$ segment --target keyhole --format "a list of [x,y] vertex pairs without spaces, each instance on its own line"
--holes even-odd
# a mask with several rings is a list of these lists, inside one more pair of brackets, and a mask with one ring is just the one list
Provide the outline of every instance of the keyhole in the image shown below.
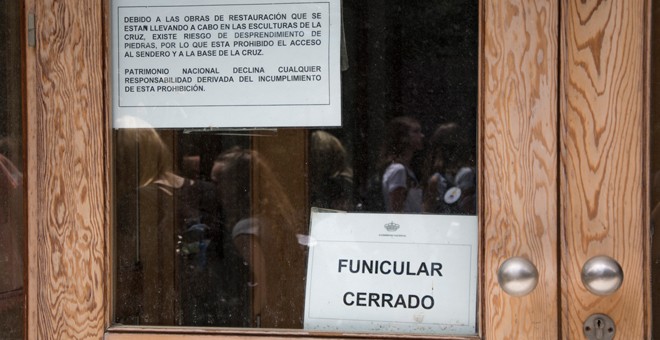
[[588,318],[583,325],[583,329],[588,339],[604,339],[612,337],[614,335],[615,329],[613,322],[607,315],[595,314]]
[[595,333],[596,339],[603,339],[604,337],[604,330],[605,326],[604,322],[601,318],[597,318],[595,321],[596,329],[596,335]]

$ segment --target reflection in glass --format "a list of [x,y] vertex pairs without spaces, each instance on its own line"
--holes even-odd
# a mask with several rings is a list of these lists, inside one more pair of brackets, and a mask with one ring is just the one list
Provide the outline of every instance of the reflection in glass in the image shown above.
[[416,119],[406,116],[401,116],[393,119],[387,125],[380,167],[377,172],[381,176],[382,192],[385,211],[392,212],[418,213],[422,212],[422,187],[410,164],[415,153],[423,149],[423,136],[420,124]]
[[22,139],[21,82],[21,68],[20,37],[19,33],[20,1],[7,1],[0,4],[0,40],[4,42],[0,48],[0,87],[2,93],[0,97],[0,338],[23,338],[24,293],[23,286],[23,253],[24,249],[23,192],[23,162]]
[[341,141],[329,132],[318,130],[311,133],[310,140],[309,180],[310,202],[313,207],[328,209],[349,211],[354,208],[358,198],[353,193],[353,171],[348,162],[348,155],[346,150]]
[[347,67],[342,73],[342,127],[330,129],[278,129],[268,134],[235,133],[228,131],[165,129],[122,129],[114,131],[116,220],[114,243],[116,260],[115,323],[134,325],[166,325],[283,328],[303,328],[308,246],[314,242],[308,237],[311,207],[354,212],[397,212],[474,215],[476,211],[476,141],[478,2],[465,0],[443,1],[409,1],[343,1],[343,18]]
[[[140,155],[135,164],[136,172],[131,180],[134,190],[124,193],[117,210],[122,212],[118,222],[118,264],[120,272],[131,273],[119,276],[118,287],[119,294],[129,294],[131,300],[139,303],[130,306],[124,305],[118,306],[118,315],[123,315],[127,322],[162,324],[181,324],[206,321],[196,319],[195,315],[216,315],[217,313],[204,313],[216,299],[210,297],[217,292],[210,291],[214,273],[208,265],[216,259],[208,254],[215,253],[219,234],[219,218],[216,214],[215,188],[211,183],[189,179],[176,174],[173,167],[172,155],[158,133],[152,129],[125,129],[118,132],[117,139],[120,160],[126,160],[126,155],[131,153],[130,160]],[[181,291],[176,287],[187,287]]]
[[424,166],[426,182],[424,208],[425,212],[444,214],[463,214],[472,215],[476,214],[476,173],[474,165],[475,154],[473,149],[461,147],[470,143],[464,134],[456,123],[441,124],[437,127],[430,138]]

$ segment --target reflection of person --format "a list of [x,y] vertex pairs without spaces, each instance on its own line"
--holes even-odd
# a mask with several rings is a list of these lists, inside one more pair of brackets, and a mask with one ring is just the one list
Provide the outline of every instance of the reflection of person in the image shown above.
[[426,212],[449,214],[476,214],[476,172],[470,164],[474,160],[470,159],[472,154],[470,145],[466,141],[465,135],[454,122],[438,126],[430,140],[427,162],[425,166],[428,178],[424,195],[424,208]]
[[393,119],[387,127],[383,152],[383,158],[385,162],[382,178],[382,189],[386,210],[390,212],[422,212],[422,189],[414,173],[410,167],[410,163],[415,152],[423,149],[423,135],[418,121],[412,117],[402,116]]
[[284,190],[271,169],[256,151],[234,147],[218,156],[213,168],[211,177],[217,182],[219,195],[225,217],[227,233],[244,260],[250,267],[251,308],[253,318],[252,325],[257,326],[264,324],[270,327],[281,327],[279,320],[286,317],[282,312],[303,313],[292,309],[291,301],[288,297],[302,295],[298,290],[300,277],[292,274],[303,270],[304,257],[297,242],[294,226],[298,224],[295,211]]
[[216,259],[218,221],[214,186],[207,182],[190,180],[174,173],[171,153],[157,132],[152,129],[122,129],[117,132],[118,157],[120,161],[136,162],[118,170],[118,176],[131,176],[130,170],[138,173],[134,176],[136,189],[127,199],[122,199],[118,210],[117,257],[118,261],[117,304],[117,321],[132,324],[168,325],[201,325],[216,324],[216,311],[213,282],[211,278]]
[[[23,287],[23,262],[22,257],[23,251],[23,211],[22,207],[23,199],[23,175],[15,165],[0,152],[0,294],[17,290]],[[6,306],[16,303],[17,306],[20,299],[13,299],[10,294],[5,301],[0,300],[0,312],[4,303],[9,302]]]
[[310,162],[309,172],[310,174],[310,196],[311,205],[315,207],[347,211],[352,209],[353,203],[352,191],[353,189],[353,174],[352,169],[348,166],[347,153],[339,139],[329,133],[320,130],[311,133]]

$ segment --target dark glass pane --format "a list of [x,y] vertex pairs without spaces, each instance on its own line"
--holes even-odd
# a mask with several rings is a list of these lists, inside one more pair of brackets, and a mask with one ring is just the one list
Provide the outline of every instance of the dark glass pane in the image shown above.
[[3,43],[0,48],[0,105],[0,338],[19,339],[23,337],[24,294],[23,287],[23,254],[24,250],[23,235],[24,228],[23,217],[23,186],[22,175],[23,171],[21,77],[20,13],[21,1],[4,1],[0,6],[0,39]]
[[476,212],[476,146],[478,67],[478,1],[379,1],[343,1],[345,69],[341,72],[342,127],[321,129],[287,128],[252,130],[114,129],[116,218],[115,237],[116,270],[115,322],[122,324],[284,328],[303,328],[310,211],[312,207],[354,212],[399,212],[474,216]]
[[[651,167],[650,171],[651,191],[651,227],[652,246],[651,253],[652,286],[653,326],[653,333],[657,335],[660,331],[660,294],[657,288],[660,281],[660,235],[657,231],[660,227],[660,45],[656,43],[650,44],[651,52],[651,103],[650,122],[651,120],[650,137],[650,149],[651,155],[650,159]],[[652,41],[656,41],[660,35],[660,8],[657,1],[653,1],[652,10]]]

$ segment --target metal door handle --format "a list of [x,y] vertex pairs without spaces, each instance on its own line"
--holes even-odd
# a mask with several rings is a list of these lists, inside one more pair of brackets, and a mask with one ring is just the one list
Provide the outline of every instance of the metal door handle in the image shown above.
[[587,261],[584,265],[581,274],[581,278],[584,285],[589,291],[596,295],[603,296],[611,295],[619,289],[622,284],[624,276],[622,268],[617,261],[608,256],[595,256]]
[[536,286],[538,282],[538,272],[535,266],[528,259],[521,257],[512,257],[505,261],[500,267],[498,271],[498,281],[501,288],[508,294],[514,296],[523,296],[529,294]]

